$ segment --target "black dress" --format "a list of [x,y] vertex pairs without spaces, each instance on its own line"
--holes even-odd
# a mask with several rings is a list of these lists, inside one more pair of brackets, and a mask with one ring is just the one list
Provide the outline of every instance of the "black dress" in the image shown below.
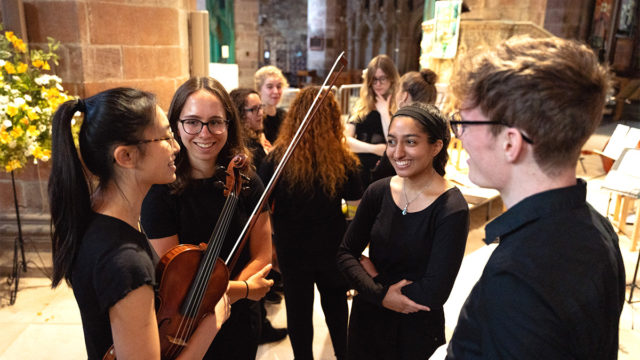
[[[360,141],[371,144],[382,144],[386,143],[380,114],[377,110],[373,110],[366,115],[364,119],[359,119],[350,123],[355,126],[355,132],[354,137]],[[381,158],[380,156],[370,153],[355,153],[359,158],[362,165],[361,174],[362,181],[365,187],[373,182],[371,173],[376,167]]]
[[[371,184],[364,195],[353,220],[338,251],[338,266],[350,283],[358,292],[352,304],[349,328],[348,359],[427,359],[437,347],[445,343],[443,305],[448,298],[463,257],[469,226],[469,208],[458,188],[452,188],[446,191],[424,210],[404,215],[392,198],[389,177]],[[411,314],[398,313],[383,307],[382,302],[389,287],[403,279],[414,282],[402,288],[402,293],[417,303],[430,307],[431,311],[421,311]],[[368,244],[369,255],[379,274],[376,278],[371,278],[359,263],[359,258]]]
[[[153,185],[142,204],[141,221],[144,230],[150,239],[167,237],[177,234],[180,242],[190,244],[207,243],[226,200],[217,182],[224,181],[224,174],[218,175],[211,178],[193,180],[180,195],[172,194],[168,185]],[[232,305],[230,318],[226,321],[216,336],[204,359],[254,359],[256,355],[260,329],[260,311],[258,303],[247,299],[240,299]],[[249,189],[240,194],[236,211],[230,223],[228,232],[222,247],[220,258],[225,261],[265,188],[255,173],[252,173],[248,185]],[[247,244],[244,248],[235,267],[230,275],[232,280],[244,268],[250,259],[249,245]]]
[[276,114],[272,116],[271,115],[267,115],[264,120],[264,133],[267,140],[273,144],[275,141],[278,135],[280,127],[286,115],[286,110],[279,108],[276,109]]
[[79,245],[72,268],[71,279],[72,288],[80,310],[88,359],[101,359],[113,342],[109,313],[109,309],[130,292],[144,285],[155,286],[154,255],[145,236],[120,219],[95,213]]
[[[362,193],[362,184],[355,168],[347,174],[348,178],[336,196],[330,197],[318,186],[311,194],[297,189],[283,179],[276,185],[270,199],[273,209],[274,242],[283,279],[287,319],[287,325],[295,359],[301,360],[312,359],[314,283],[318,288],[321,296],[321,303],[337,360],[344,359],[346,352],[348,310],[346,296],[348,285],[337,268],[335,260],[336,252],[346,229],[346,221],[341,209],[341,199],[356,200],[360,198]],[[266,181],[270,179],[276,165],[272,156],[268,156],[260,171],[261,177]]]

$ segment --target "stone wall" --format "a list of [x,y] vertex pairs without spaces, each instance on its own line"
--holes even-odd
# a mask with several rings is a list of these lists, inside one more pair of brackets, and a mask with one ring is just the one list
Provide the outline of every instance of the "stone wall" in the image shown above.
[[[157,95],[160,106],[167,110],[175,89],[189,77],[188,12],[196,9],[195,0],[67,0],[24,0],[24,10],[27,32],[26,40],[30,47],[45,47],[49,36],[61,42],[59,50],[60,64],[52,70],[63,79],[63,85],[70,94],[87,97],[106,89],[118,86],[130,86],[153,92]],[[38,167],[30,165],[15,172],[16,188],[28,261],[35,261],[45,268],[50,266],[49,241],[49,216],[46,190],[49,168],[47,163],[41,163]],[[11,175],[0,170],[0,274],[5,276],[13,258],[13,243],[17,233]],[[39,248],[44,254],[34,253]]]
[[239,77],[238,82],[240,87],[245,87],[254,88],[254,83],[253,76],[258,67],[258,62],[261,55],[259,51],[258,19],[259,15],[259,0],[234,0],[234,7],[236,60],[239,70]]
[[[259,42],[259,67],[265,65],[274,65],[281,69],[292,86],[297,84],[296,72],[307,68],[307,1],[297,0],[260,0],[259,10],[258,31],[260,35]],[[269,59],[264,58],[265,51],[269,51]]]
[[189,77],[188,10],[195,10],[195,1],[186,0],[93,1],[89,0],[55,1],[33,0],[24,2],[27,31],[30,45],[44,45],[48,35],[62,42],[59,53],[61,61],[55,72],[63,79],[65,88],[73,94],[87,97],[106,89],[118,86],[131,86],[156,93],[160,104],[166,110],[176,88]]
[[464,0],[471,11],[463,15],[463,19],[501,20],[520,21],[529,21],[537,25],[542,27],[544,23],[546,9],[548,0]]

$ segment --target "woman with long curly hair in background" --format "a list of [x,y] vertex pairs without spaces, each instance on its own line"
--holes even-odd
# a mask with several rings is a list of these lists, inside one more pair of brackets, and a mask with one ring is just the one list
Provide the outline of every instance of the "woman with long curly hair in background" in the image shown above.
[[[347,285],[337,268],[335,259],[338,246],[346,230],[346,222],[341,210],[341,199],[354,200],[359,199],[362,193],[362,185],[358,173],[359,160],[348,148],[344,137],[338,104],[331,93],[310,123],[306,132],[291,155],[279,181],[270,198],[276,251],[283,277],[288,329],[295,359],[312,359],[314,283],[318,287],[321,297],[321,303],[337,360],[343,359],[346,353],[346,345],[348,310],[346,297]],[[301,91],[293,102],[272,150],[261,167],[259,173],[264,182],[268,182],[299,127],[317,92],[318,88],[306,88]]]

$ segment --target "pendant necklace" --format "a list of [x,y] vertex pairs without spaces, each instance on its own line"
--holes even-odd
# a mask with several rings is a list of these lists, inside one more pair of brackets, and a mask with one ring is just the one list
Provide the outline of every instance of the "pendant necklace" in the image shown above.
[[422,192],[423,191],[430,185],[433,179],[433,176],[428,183],[424,186],[422,188],[413,199],[409,200],[408,199],[405,186],[405,180],[403,177],[403,192],[406,204],[405,205],[402,211],[403,216],[407,214],[407,210],[409,205],[419,197]]

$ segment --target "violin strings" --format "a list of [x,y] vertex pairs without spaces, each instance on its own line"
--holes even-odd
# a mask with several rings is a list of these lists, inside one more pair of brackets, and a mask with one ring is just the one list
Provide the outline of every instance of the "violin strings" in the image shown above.
[[[214,246],[208,246],[203,256],[202,263],[194,281],[194,295],[187,300],[185,315],[181,320],[176,337],[180,339],[191,333],[196,321],[195,318],[202,303],[203,295],[208,286],[209,279],[219,254],[222,248],[224,238],[230,224],[230,220],[236,207],[239,198],[232,193],[226,202],[221,213],[217,226],[222,228],[215,229],[209,244]],[[172,352],[178,351],[180,347],[172,342]]]

